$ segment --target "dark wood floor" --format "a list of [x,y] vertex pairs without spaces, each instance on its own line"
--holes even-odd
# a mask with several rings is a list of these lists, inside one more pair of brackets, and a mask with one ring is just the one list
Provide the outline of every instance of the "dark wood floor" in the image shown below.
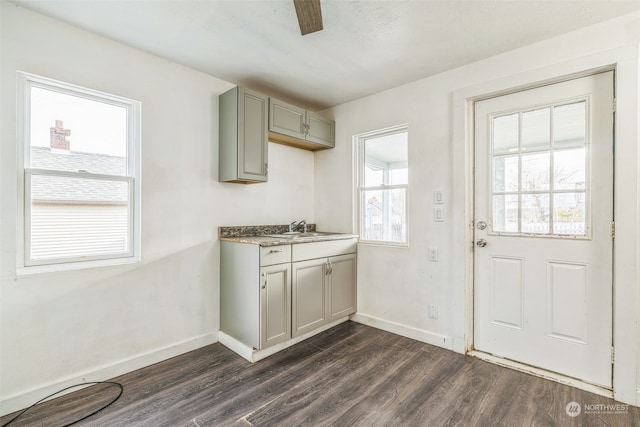
[[[347,322],[255,364],[250,364],[221,345],[214,344],[114,379],[125,387],[122,397],[110,407],[76,426],[169,426],[173,427],[222,426],[535,426],[616,426],[627,427],[640,425],[640,408],[630,406],[616,414],[601,409],[587,415],[585,405],[613,405],[613,400],[502,367],[358,324]],[[118,387],[99,384],[48,402],[35,408],[11,426],[61,426],[90,413],[117,395]],[[580,403],[583,413],[575,417],[568,417],[566,405],[573,401]],[[11,417],[7,416],[0,420],[0,426]]]

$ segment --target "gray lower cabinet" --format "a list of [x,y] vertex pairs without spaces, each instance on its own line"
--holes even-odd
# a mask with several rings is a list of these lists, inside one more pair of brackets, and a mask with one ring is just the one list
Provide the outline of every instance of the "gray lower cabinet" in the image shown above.
[[221,241],[220,266],[220,330],[248,347],[258,350],[291,339],[291,245],[264,247],[254,244],[248,244],[225,241]]
[[291,337],[291,296],[291,263],[273,265],[261,268],[261,291],[260,318],[261,332],[260,330],[261,343],[260,348],[265,348],[278,343],[285,341]]
[[[293,260],[301,258],[319,256],[321,257],[292,263],[292,336],[295,337],[314,330],[324,325],[345,317],[355,312],[356,302],[356,246],[355,241],[326,242],[322,245],[313,246],[293,245]],[[334,256],[326,256],[333,253],[337,254]]]
[[329,271],[326,259],[316,259],[314,260],[304,261],[292,263],[292,272],[293,276],[292,291],[292,336],[295,337],[311,331],[327,323],[328,317],[328,298],[327,275]]
[[356,253],[346,255],[333,257],[329,258],[330,275],[328,275],[329,279],[329,292],[330,304],[329,321],[334,321],[356,312]]
[[262,350],[307,333],[311,333],[332,322],[342,319],[355,312],[356,300],[356,257],[357,239],[338,240],[262,247],[257,244],[221,241],[220,252],[220,330],[249,349]]
[[236,87],[219,96],[219,181],[227,182],[250,183],[263,182],[267,181],[268,165],[268,97],[259,93],[240,87]]

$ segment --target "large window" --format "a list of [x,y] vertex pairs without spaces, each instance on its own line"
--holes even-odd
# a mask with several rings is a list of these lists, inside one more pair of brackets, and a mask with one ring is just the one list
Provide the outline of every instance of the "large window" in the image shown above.
[[356,136],[355,141],[357,148],[357,215],[358,231],[361,241],[407,245],[408,148],[408,133],[406,125],[394,128],[378,131]]
[[119,259],[135,260],[138,250],[139,197],[138,166],[140,139],[140,103],[127,99],[27,74],[19,73],[24,96],[22,109],[23,170],[24,220],[22,226],[24,237],[24,266],[30,266]]

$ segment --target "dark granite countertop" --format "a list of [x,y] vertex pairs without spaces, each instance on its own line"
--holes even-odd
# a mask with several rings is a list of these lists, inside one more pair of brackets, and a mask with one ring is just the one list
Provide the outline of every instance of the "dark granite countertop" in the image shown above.
[[315,224],[308,224],[306,233],[292,234],[285,234],[288,230],[288,226],[252,226],[230,227],[219,227],[219,236],[220,240],[229,241],[238,243],[255,244],[262,246],[272,246],[288,244],[306,243],[356,238],[359,236],[348,233],[319,232],[315,231]]

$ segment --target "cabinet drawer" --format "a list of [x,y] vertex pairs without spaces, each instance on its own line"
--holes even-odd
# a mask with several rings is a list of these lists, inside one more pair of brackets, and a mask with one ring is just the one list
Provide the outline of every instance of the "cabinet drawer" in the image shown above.
[[276,246],[260,247],[260,266],[264,266],[291,262],[291,245],[280,245]]
[[357,239],[353,238],[354,239],[347,239],[326,241],[306,243],[294,244],[292,250],[292,262],[310,259],[321,258],[352,253],[357,252]]

